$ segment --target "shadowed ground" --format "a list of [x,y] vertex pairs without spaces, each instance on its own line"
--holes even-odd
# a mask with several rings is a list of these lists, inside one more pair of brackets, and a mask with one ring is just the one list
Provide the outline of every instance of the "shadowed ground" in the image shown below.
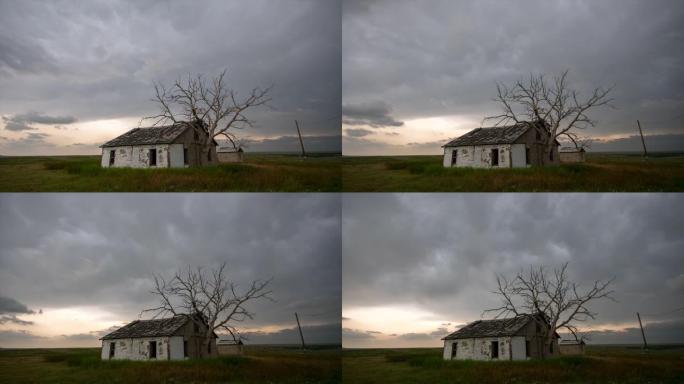
[[350,157],[343,157],[343,191],[348,192],[492,192],[517,192],[570,191],[606,192],[621,191],[684,191],[684,154],[664,154],[652,155],[646,162],[638,155],[616,154],[587,154],[587,162],[582,164],[568,164],[552,167],[539,167],[523,169],[497,169],[443,168],[441,156]]
[[0,350],[0,383],[208,383],[337,383],[341,382],[340,349],[334,347],[303,351],[296,348],[276,347],[246,347],[245,356],[184,361],[137,362],[131,361],[101,361],[99,349],[44,349]]
[[653,347],[648,354],[642,354],[639,347],[613,346],[588,346],[586,356],[564,357],[545,360],[488,362],[468,361],[443,361],[442,356],[442,349],[389,349],[343,350],[343,383],[537,383],[684,383],[684,346]]
[[251,192],[264,191],[305,192],[341,190],[341,165],[340,156],[328,155],[310,155],[305,161],[294,155],[282,155],[250,154],[244,163],[182,169],[110,169],[100,168],[100,156],[13,157],[0,157],[0,192],[16,192],[39,191],[43,192],[60,191],[80,192],[84,191],[107,192],[139,192],[240,191]]

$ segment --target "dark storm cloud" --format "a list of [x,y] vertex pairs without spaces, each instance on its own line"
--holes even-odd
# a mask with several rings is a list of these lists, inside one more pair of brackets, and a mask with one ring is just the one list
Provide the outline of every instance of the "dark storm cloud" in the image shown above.
[[[661,313],[681,306],[681,298],[684,291],[684,259],[680,256],[684,245],[680,229],[684,224],[684,198],[677,194],[591,194],[557,195],[547,194],[485,195],[413,194],[409,195],[356,195],[343,197],[343,271],[344,307],[375,306],[417,306],[446,321],[459,322],[478,320],[483,310],[498,305],[498,298],[490,292],[496,287],[495,273],[511,276],[522,268],[540,265],[555,267],[569,261],[569,277],[585,286],[597,279],[615,278],[614,287],[617,303],[605,301],[592,306],[599,314],[596,324],[634,323],[636,311],[648,314]],[[665,320],[662,316],[645,316],[646,323]],[[676,318],[684,312],[669,315]]]
[[50,2],[44,1],[30,2],[0,1],[0,114],[8,115],[23,114],[30,110],[41,111],[48,115],[78,116],[82,122],[101,119],[150,116],[158,109],[149,99],[153,96],[152,81],[168,84],[189,73],[213,76],[228,68],[228,84],[238,92],[238,98],[247,94],[253,87],[275,85],[271,95],[273,109],[263,108],[246,113],[256,122],[255,128],[245,130],[244,135],[279,136],[293,132],[292,119],[316,121],[327,120],[310,128],[309,135],[338,135],[341,98],[341,10],[338,1],[295,0],[279,1],[208,1],[197,4],[180,1],[156,1],[134,2],[117,0],[113,1],[93,1],[86,4],[64,1]]
[[250,310],[257,314],[254,320],[246,321],[243,325],[253,328],[267,325],[286,328],[295,327],[294,312],[298,312],[303,325],[312,326],[340,322],[340,199],[331,195],[239,194],[165,195],[161,194],[95,195],[40,195],[4,194],[0,199],[0,292],[23,303],[29,308],[43,308],[45,313],[54,308],[94,306],[114,314],[121,322],[137,319],[140,311],[155,304],[155,298],[150,293],[153,273],[170,277],[176,270],[190,265],[210,268],[226,261],[230,277],[242,291],[253,279],[273,278],[271,285],[275,302],[263,301],[250,304]]
[[343,2],[343,96],[345,104],[363,104],[379,99],[393,106],[396,118],[401,120],[444,115],[468,115],[475,121],[499,112],[499,106],[492,100],[496,93],[495,82],[510,83],[531,73],[559,74],[568,69],[570,85],[586,96],[595,87],[616,85],[612,94],[617,109],[594,110],[590,115],[599,121],[598,126],[586,133],[593,136],[636,133],[635,119],[648,122],[648,134],[683,133],[682,119],[678,117],[684,107],[684,54],[680,47],[684,45],[684,3],[677,0],[658,0],[653,2],[612,0],[599,2],[582,0],[562,1],[525,0],[516,2],[435,0],[428,2],[378,0]]
[[[311,326],[302,326],[302,333],[307,344],[340,344],[342,339],[340,322],[331,324],[326,324]],[[242,335],[246,338],[245,344],[299,344],[301,341],[299,332],[296,327],[283,329],[275,332],[249,332]]]
[[363,137],[369,135],[373,133],[373,131],[367,129],[361,128],[356,129],[354,128],[350,128],[345,130],[345,132],[348,136],[355,137]]
[[[280,137],[256,140],[247,138],[244,142],[248,152],[283,152],[298,153],[302,150],[298,136],[282,136]],[[306,152],[330,152],[341,153],[341,135],[330,135],[328,136],[303,136],[302,138]]]
[[43,124],[71,124],[77,121],[73,116],[50,116],[35,112],[27,112],[29,113],[10,115],[1,117],[5,124],[5,129],[13,131],[32,130],[37,129],[33,126],[31,126],[32,123]]
[[347,125],[367,125],[375,128],[394,127],[402,126],[404,122],[395,120],[391,115],[392,108],[384,102],[380,101],[375,101],[364,104],[351,104],[342,106],[343,123]]

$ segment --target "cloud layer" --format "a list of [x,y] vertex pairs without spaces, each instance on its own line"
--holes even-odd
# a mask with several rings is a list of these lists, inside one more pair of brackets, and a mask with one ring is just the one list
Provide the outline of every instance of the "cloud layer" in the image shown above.
[[[498,114],[501,108],[492,100],[496,93],[495,82],[511,83],[532,73],[559,74],[568,69],[571,86],[585,96],[595,87],[616,85],[612,94],[617,109],[599,109],[590,114],[599,121],[598,126],[585,134],[597,137],[628,136],[636,133],[636,118],[648,127],[646,134],[684,134],[681,112],[684,108],[683,77],[684,56],[679,48],[684,45],[684,4],[676,0],[658,0],[654,2],[612,0],[598,2],[583,0],[559,1],[527,0],[503,3],[499,1],[435,0],[428,5],[410,0],[352,0],[343,2],[343,99],[345,105],[368,105],[380,100],[393,111],[392,117],[407,124],[399,130],[401,137],[390,139],[379,134],[366,138],[374,144],[372,150],[378,154],[398,151],[392,145],[401,145],[401,153],[417,153],[405,144],[409,142],[445,141],[478,126],[485,116]],[[347,134],[344,142],[344,154],[366,154],[371,147],[367,143],[346,139],[354,134]],[[433,122],[410,125],[410,121],[440,116],[448,122],[446,127],[435,129]],[[439,153],[438,145],[431,153]]]
[[[398,334],[427,334],[445,327],[452,331],[460,324],[480,319],[483,310],[497,306],[498,298],[490,292],[496,287],[495,274],[511,275],[522,269],[540,265],[554,267],[568,261],[571,279],[585,286],[598,279],[615,278],[614,288],[618,302],[600,302],[593,307],[599,314],[598,321],[586,323],[593,330],[617,330],[636,326],[636,311],[646,314],[660,314],[680,307],[684,284],[684,260],[680,255],[684,243],[678,230],[684,223],[684,200],[676,194],[506,194],[484,195],[452,194],[358,194],[343,197],[343,301],[344,327],[364,334],[367,330]],[[684,312],[674,312],[665,315],[645,316],[646,323],[681,320]],[[410,317],[403,329],[387,331],[405,315]],[[392,310],[392,322],[383,322],[380,314]],[[682,342],[681,333],[672,332],[670,342]],[[628,342],[638,342],[627,336],[620,338],[619,332],[615,338]],[[367,319],[356,317],[351,313],[371,314]],[[439,345],[439,338],[432,336],[431,345]],[[369,326],[367,320],[372,317],[379,320]]]
[[[113,134],[104,127],[103,120],[119,120],[118,133],[134,127],[142,116],[155,115],[157,108],[152,101],[154,81],[170,84],[180,77],[192,74],[216,75],[224,69],[228,69],[228,85],[244,96],[254,87],[273,86],[271,107],[247,112],[256,127],[239,132],[240,136],[258,139],[294,134],[294,118],[305,126],[307,134],[319,136],[339,135],[341,100],[341,9],[337,1],[291,0],[276,2],[263,0],[249,1],[205,1],[201,5],[178,1],[147,1],[143,3],[114,0],[79,4],[67,2],[0,2],[0,113],[3,117],[4,135],[13,140],[22,139],[21,131],[38,127],[45,133],[51,129],[44,124],[64,124],[77,118],[81,132],[77,135],[51,131],[45,145],[37,149],[42,153],[63,151],[68,144],[84,141],[83,137],[102,143]],[[13,142],[0,142],[0,154],[26,154],[32,147],[16,148]],[[21,118],[30,115],[45,118],[26,122]],[[46,117],[66,117],[59,122]]]
[[[137,319],[140,311],[155,305],[155,297],[150,294],[153,273],[168,276],[178,269],[190,265],[210,268],[227,261],[229,276],[242,289],[254,279],[274,278],[271,285],[275,302],[255,302],[249,308],[256,313],[256,318],[243,324],[247,332],[262,330],[269,333],[295,326],[294,312],[298,313],[304,326],[339,324],[341,299],[339,198],[326,195],[248,194],[192,194],[48,195],[4,194],[0,199],[0,284],[2,315],[10,314],[36,323],[31,327],[4,327],[6,331],[25,331],[43,337],[97,332],[109,327]],[[67,326],[75,318],[82,318],[86,327],[71,333],[46,323],[48,319],[65,319]],[[42,308],[44,313],[27,316],[29,308]],[[330,343],[339,343],[339,338],[328,332]]]

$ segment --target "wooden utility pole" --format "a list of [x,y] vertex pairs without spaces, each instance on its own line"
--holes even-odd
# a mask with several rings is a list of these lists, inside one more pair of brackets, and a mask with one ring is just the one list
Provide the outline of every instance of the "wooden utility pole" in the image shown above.
[[638,321],[640,326],[642,336],[644,345],[643,344],[643,349],[644,351],[648,349],[646,340],[643,328],[642,323],[639,312],[637,312]]
[[306,348],[300,323],[297,313],[295,311],[295,315],[299,332],[301,340],[302,345],[302,349],[306,349]]
[[647,151],[643,134],[639,119],[637,121],[638,127],[640,135],[643,148],[643,155],[645,158],[648,157]]
[[302,153],[302,157],[306,157],[306,154],[302,138],[297,119],[295,122],[299,139]]

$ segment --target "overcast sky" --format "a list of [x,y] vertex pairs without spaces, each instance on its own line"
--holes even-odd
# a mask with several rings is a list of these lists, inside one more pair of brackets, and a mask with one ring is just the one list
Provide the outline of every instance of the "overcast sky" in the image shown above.
[[684,343],[684,266],[682,229],[684,225],[684,197],[678,194],[352,194],[343,196],[343,346],[348,347],[412,347],[441,345],[440,338],[464,324],[480,319],[483,310],[497,306],[499,298],[491,292],[496,288],[495,273],[509,276],[532,266],[557,267],[569,262],[569,277],[584,286],[596,280],[616,278],[613,285],[617,302],[603,300],[590,307],[598,313],[598,320],[587,322],[584,329],[597,331],[590,334],[592,343],[640,343],[636,312],[640,312],[645,323],[646,336],[651,343]]
[[[500,109],[492,100],[496,94],[495,82],[508,84],[531,73],[557,75],[568,69],[570,84],[584,96],[596,86],[615,87],[613,93],[615,109],[596,110],[590,114],[600,123],[586,135],[601,139],[630,138],[616,144],[596,143],[595,150],[639,150],[640,142],[633,135],[637,134],[636,119],[640,119],[647,135],[684,134],[684,75],[682,71],[684,64],[684,2],[677,0],[642,1],[638,0],[524,0],[509,2],[490,0],[344,0],[343,6],[343,152],[348,155],[441,153],[440,145],[480,125],[483,117],[498,114]],[[652,150],[684,150],[684,135],[647,138]]]
[[[303,133],[310,137],[315,150],[340,150],[341,64],[341,7],[339,1],[299,0],[267,1],[210,0],[199,3],[176,0],[142,1],[104,0],[83,2],[63,1],[0,1],[0,155],[99,153],[98,145],[138,125],[140,118],[157,113],[157,106],[149,100],[154,96],[153,81],[169,84],[188,73],[213,76],[227,68],[229,85],[243,96],[253,88],[273,85],[271,109],[263,108],[247,113],[256,123],[255,128],[241,131],[241,136],[252,140],[252,149],[259,149],[259,140],[270,138],[268,150],[273,150],[273,139],[295,134],[294,119],[299,119]],[[281,150],[298,150],[297,143],[287,137],[274,148]]]
[[263,301],[248,305],[257,314],[255,319],[244,322],[243,328],[252,343],[298,343],[299,337],[295,330],[294,312],[298,312],[308,343],[340,343],[341,274],[340,257],[340,201],[339,196],[316,194],[1,194],[0,203],[0,347],[26,347],[95,346],[105,330],[136,320],[140,311],[155,304],[155,297],[151,293],[153,274],[171,275],[179,268],[190,265],[211,268],[225,261],[231,278],[241,287],[246,287],[254,279],[274,278],[271,285],[275,302]]

